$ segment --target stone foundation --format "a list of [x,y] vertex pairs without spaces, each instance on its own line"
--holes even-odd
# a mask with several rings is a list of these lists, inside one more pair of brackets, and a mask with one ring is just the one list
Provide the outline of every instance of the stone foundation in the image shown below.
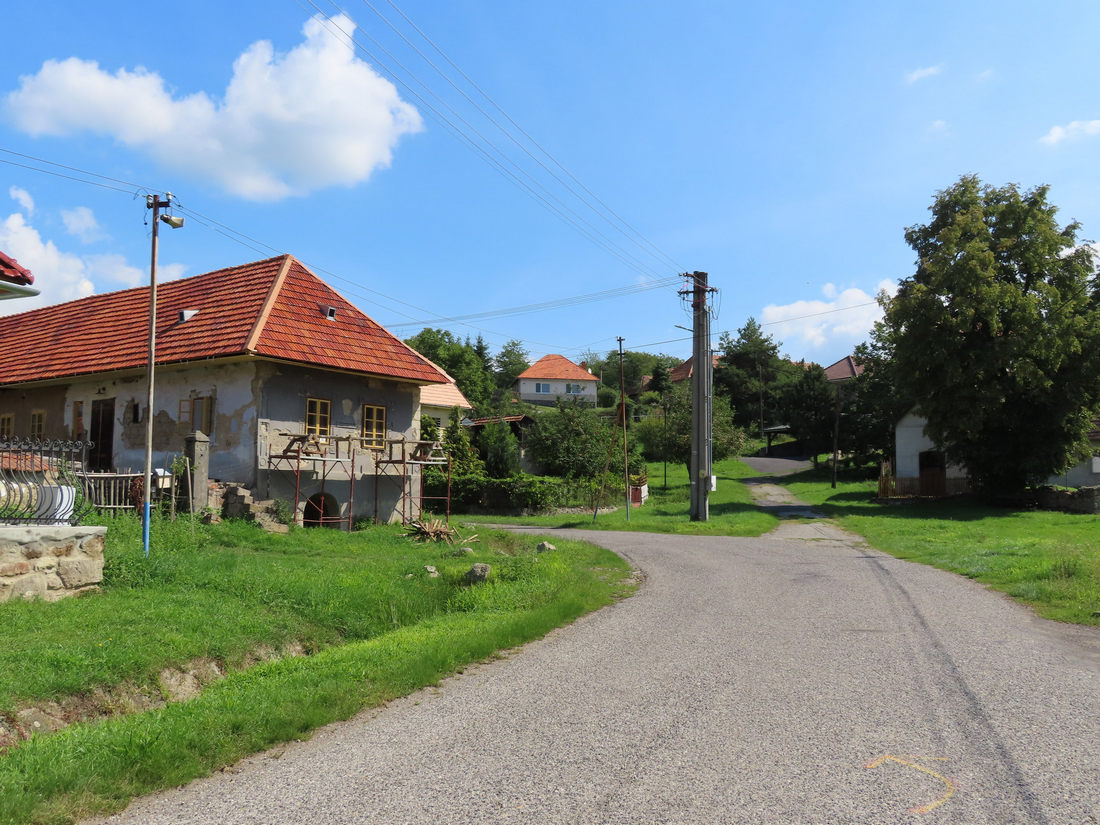
[[1100,514],[1100,487],[1094,486],[1081,487],[1075,490],[1063,490],[1048,485],[1037,489],[1037,503],[1040,508],[1046,510],[1057,510],[1075,513]]
[[0,603],[19,598],[52,601],[91,590],[102,580],[104,540],[107,527],[27,526],[23,527],[0,527]]

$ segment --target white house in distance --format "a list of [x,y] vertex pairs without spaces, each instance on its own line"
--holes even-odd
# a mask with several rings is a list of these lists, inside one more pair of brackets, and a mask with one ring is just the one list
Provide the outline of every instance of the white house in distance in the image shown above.
[[433,384],[422,386],[420,391],[421,417],[428,416],[435,420],[441,435],[449,424],[451,412],[454,407],[459,408],[461,417],[466,417],[472,412],[473,408],[457,386],[453,378],[437,365],[432,364],[449,379],[447,384]]
[[517,377],[516,387],[521,401],[544,405],[553,405],[560,398],[576,398],[584,404],[596,405],[598,379],[585,369],[561,355],[551,354],[543,357]]

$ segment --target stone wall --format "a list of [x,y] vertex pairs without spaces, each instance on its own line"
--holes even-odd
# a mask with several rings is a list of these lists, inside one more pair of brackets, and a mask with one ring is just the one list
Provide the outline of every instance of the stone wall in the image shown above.
[[1075,513],[1100,514],[1100,487],[1096,486],[1081,487],[1075,490],[1062,490],[1048,485],[1037,489],[1037,503],[1040,508],[1046,510],[1057,510]]
[[102,580],[105,527],[27,526],[23,527],[0,527],[0,603],[18,598],[54,601],[91,590]]

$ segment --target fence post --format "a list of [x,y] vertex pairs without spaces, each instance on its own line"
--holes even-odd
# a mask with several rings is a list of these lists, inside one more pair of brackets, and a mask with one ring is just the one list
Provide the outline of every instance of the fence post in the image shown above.
[[208,505],[209,469],[209,437],[200,431],[196,430],[186,437],[185,455],[190,463],[190,486],[191,506],[192,512],[199,513],[203,512]]

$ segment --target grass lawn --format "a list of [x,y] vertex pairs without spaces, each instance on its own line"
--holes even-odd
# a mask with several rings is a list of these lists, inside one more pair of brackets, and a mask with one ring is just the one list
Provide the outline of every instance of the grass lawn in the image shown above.
[[[19,708],[127,685],[155,692],[159,670],[203,659],[215,660],[228,675],[209,684],[198,698],[127,716],[71,725],[55,735],[35,737],[0,753],[0,823],[61,823],[123,807],[132,796],[184,783],[279,742],[304,737],[311,729],[435,682],[462,667],[539,636],[631,591],[628,564],[610,552],[582,543],[555,540],[557,551],[535,554],[536,537],[482,531],[471,556],[445,544],[415,544],[394,527],[378,527],[355,533],[296,529],[288,535],[270,535],[245,522],[207,526],[155,521],[150,559],[142,558],[139,521],[122,517],[109,521],[103,593],[53,604],[21,601],[0,605],[0,713],[10,721]],[[293,643],[310,655],[278,658],[248,667],[258,649],[279,650]],[[463,574],[478,560],[493,566],[489,582],[468,587]],[[433,565],[441,575],[433,579],[424,566]]]
[[690,489],[687,469],[681,464],[668,464],[668,488],[664,490],[664,464],[654,462],[649,465],[649,500],[641,507],[631,508],[628,522],[624,502],[617,502],[619,509],[608,513],[601,512],[594,522],[591,512],[518,517],[461,515],[453,517],[462,522],[515,523],[553,528],[567,527],[587,529],[705,535],[758,536],[773,529],[779,524],[777,518],[754,507],[749,490],[738,480],[758,474],[736,458],[715,463],[715,473],[718,478],[717,491],[709,494],[709,522],[692,522],[689,518]]
[[842,475],[835,490],[831,488],[828,470],[809,471],[779,479],[796,497],[817,506],[847,529],[864,537],[874,547],[898,557],[913,560],[969,576],[1034,607],[1038,615],[1062,621],[1100,625],[1100,516],[1041,511],[1013,511],[963,499],[895,504],[875,504],[876,482]]

